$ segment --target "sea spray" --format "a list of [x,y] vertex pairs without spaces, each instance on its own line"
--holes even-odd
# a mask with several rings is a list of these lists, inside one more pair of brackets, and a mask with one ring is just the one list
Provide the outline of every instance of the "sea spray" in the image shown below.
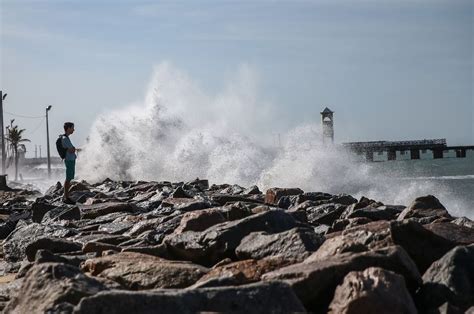
[[322,145],[320,127],[317,122],[298,126],[282,136],[283,142],[279,146],[264,145],[273,131],[275,115],[271,110],[271,105],[258,94],[258,77],[249,66],[242,66],[233,80],[224,87],[224,91],[217,95],[208,95],[189,77],[168,63],[163,63],[156,68],[143,102],[102,115],[93,123],[88,140],[78,162],[78,172],[80,177],[89,181],[99,181],[108,178],[119,180],[167,180],[176,181],[191,180],[197,177],[209,179],[213,183],[234,183],[246,186],[256,184],[263,189],[274,186],[289,187],[299,187],[307,191],[322,191],[332,193],[347,193],[359,197],[363,195],[387,203],[408,205],[417,196],[435,194],[455,215],[469,215],[467,204],[453,198],[443,185],[427,180],[397,180],[398,173],[379,172],[372,164],[354,161],[350,154],[339,145]]

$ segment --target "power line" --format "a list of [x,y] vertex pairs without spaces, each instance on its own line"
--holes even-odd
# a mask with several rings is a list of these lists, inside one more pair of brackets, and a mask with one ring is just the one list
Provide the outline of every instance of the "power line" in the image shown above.
[[43,125],[44,121],[45,120],[41,120],[39,124],[30,132],[33,133],[37,130]]
[[17,114],[6,111],[3,112],[12,116],[19,117],[23,118],[36,119],[44,118],[44,116],[29,116]]

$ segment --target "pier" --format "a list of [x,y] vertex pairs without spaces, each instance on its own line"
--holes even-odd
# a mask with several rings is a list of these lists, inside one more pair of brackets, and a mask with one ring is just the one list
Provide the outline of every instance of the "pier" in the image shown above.
[[444,158],[444,153],[450,151],[454,151],[457,158],[465,158],[467,150],[474,150],[474,146],[448,146],[446,140],[447,139],[426,139],[422,140],[402,141],[378,141],[342,143],[343,146],[359,155],[365,155],[365,160],[370,161],[374,161],[374,154],[387,154],[387,160],[397,160],[397,151],[399,156],[410,154],[409,159],[420,159],[420,152],[425,153],[430,150],[433,159],[439,159]]

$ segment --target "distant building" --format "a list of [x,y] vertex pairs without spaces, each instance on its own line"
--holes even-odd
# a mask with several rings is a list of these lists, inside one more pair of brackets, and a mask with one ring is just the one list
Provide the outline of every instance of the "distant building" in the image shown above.
[[334,133],[333,116],[334,112],[330,110],[330,109],[326,107],[321,113],[322,119],[323,142],[324,144],[329,143],[333,144],[334,142]]

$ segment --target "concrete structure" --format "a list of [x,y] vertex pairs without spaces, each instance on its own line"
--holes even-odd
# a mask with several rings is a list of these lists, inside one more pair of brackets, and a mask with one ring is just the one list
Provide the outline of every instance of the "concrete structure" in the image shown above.
[[334,142],[334,131],[333,116],[334,112],[330,110],[330,109],[326,107],[320,114],[321,114],[322,120],[323,142],[325,144],[329,143],[333,144]]
[[425,159],[426,159],[427,151],[431,151],[432,157],[434,159],[439,159],[450,156],[449,155],[450,150],[454,152],[453,157],[460,158],[465,158],[467,150],[474,150],[474,146],[447,146],[446,139],[423,139],[425,140],[403,141],[384,141],[358,142],[342,143],[343,146],[359,155],[365,155],[365,160],[370,161],[374,161],[374,152],[378,155],[387,155],[387,160]]

